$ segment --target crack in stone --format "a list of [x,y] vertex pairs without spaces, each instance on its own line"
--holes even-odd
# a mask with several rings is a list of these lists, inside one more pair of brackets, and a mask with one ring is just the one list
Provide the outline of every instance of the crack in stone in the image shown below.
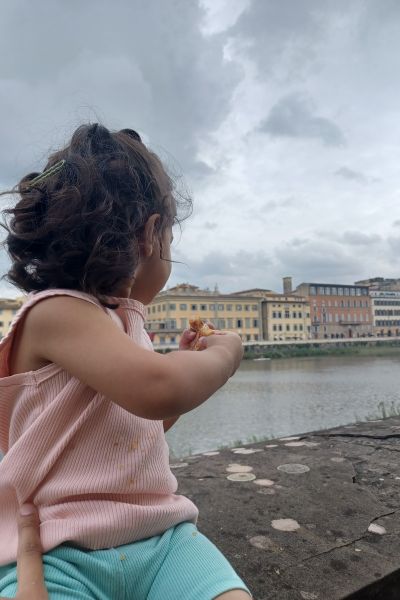
[[313,437],[323,437],[327,438],[336,437],[359,438],[382,440],[393,438],[398,439],[400,438],[400,434],[391,434],[379,436],[377,435],[371,435],[359,433],[355,434],[349,433],[330,433],[328,434],[324,433],[312,433]]

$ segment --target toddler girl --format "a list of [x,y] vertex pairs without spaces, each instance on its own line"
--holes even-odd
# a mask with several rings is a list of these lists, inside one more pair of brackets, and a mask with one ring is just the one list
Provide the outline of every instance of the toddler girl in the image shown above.
[[116,133],[96,124],[79,126],[68,145],[51,156],[43,173],[30,173],[18,183],[19,202],[4,213],[12,215],[5,244],[13,263],[7,278],[29,294],[26,301],[15,316],[8,333],[0,342],[0,451],[5,455],[0,465],[0,595],[14,598],[16,586],[17,514],[19,506],[30,501],[39,508],[45,577],[50,599],[174,600],[249,599],[249,590],[217,548],[196,529],[198,510],[188,498],[176,494],[177,482],[169,467],[169,454],[164,432],[182,415],[204,402],[234,374],[243,354],[239,336],[230,332],[207,337],[200,352],[188,352],[192,334],[184,332],[180,350],[163,355],[154,352],[144,327],[145,307],[165,285],[171,271],[170,248],[173,224],[179,221],[179,211],[191,203],[174,197],[173,185],[157,156],[148,150],[136,132],[127,128]]

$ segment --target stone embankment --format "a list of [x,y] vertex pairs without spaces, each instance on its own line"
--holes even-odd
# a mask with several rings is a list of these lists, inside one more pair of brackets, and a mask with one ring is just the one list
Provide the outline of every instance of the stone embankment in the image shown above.
[[383,420],[357,424],[260,443],[193,456],[173,463],[172,468],[179,481],[179,491],[192,499],[200,510],[198,526],[225,554],[251,589],[256,600],[362,600],[377,599],[392,600],[400,598],[400,418],[394,417]]

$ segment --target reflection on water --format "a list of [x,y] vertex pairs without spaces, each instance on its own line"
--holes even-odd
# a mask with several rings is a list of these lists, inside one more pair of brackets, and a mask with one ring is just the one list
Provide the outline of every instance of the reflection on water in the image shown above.
[[399,389],[400,377],[399,373],[400,357],[347,357],[294,358],[268,361],[244,361],[235,376],[219,391],[200,407],[181,417],[178,422],[166,435],[172,454],[178,457],[214,449],[226,445],[250,442],[253,436],[274,438],[351,423],[381,414],[380,402],[389,407],[394,403],[400,406]]

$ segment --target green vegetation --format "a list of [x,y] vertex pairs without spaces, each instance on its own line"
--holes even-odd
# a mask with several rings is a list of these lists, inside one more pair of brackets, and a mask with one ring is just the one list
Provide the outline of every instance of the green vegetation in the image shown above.
[[327,344],[318,346],[314,345],[300,345],[274,346],[269,349],[264,348],[259,352],[255,352],[251,350],[245,352],[245,359],[252,359],[261,357],[274,359],[281,358],[308,357],[353,355],[364,356],[393,356],[400,355],[400,345],[398,341],[389,342],[389,340],[384,342],[378,342],[373,345],[358,345],[354,343],[347,345],[339,346]]
[[377,407],[379,412],[376,414],[372,414],[367,416],[367,420],[371,420],[384,419],[391,417],[395,417],[400,416],[400,404],[393,401],[388,405],[383,401],[379,402]]

